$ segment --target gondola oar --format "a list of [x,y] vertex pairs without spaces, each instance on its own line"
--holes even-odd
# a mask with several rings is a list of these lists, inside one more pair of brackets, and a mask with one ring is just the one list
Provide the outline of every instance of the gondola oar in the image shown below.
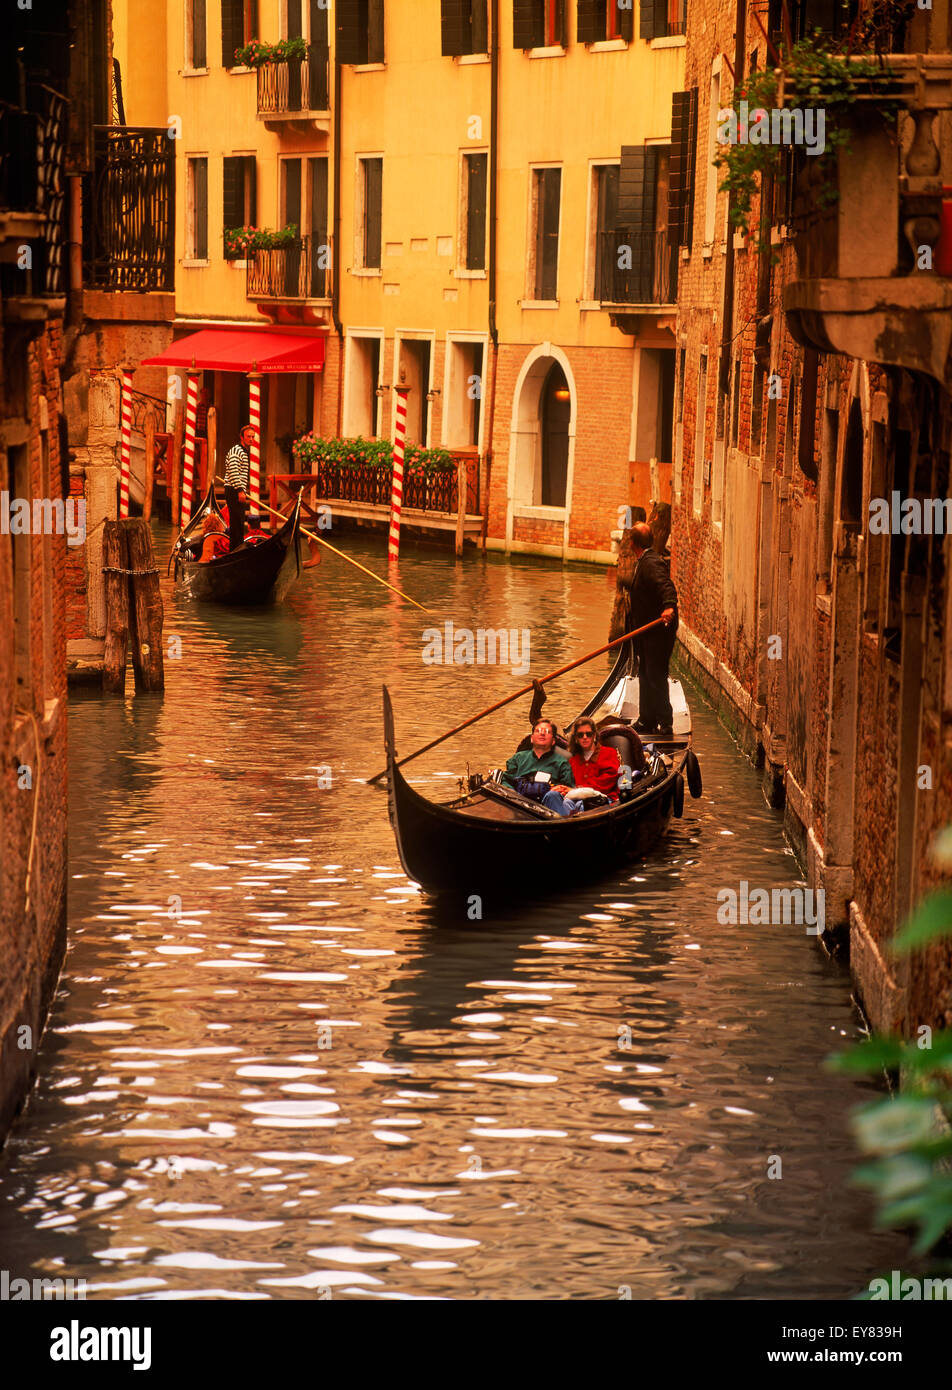
[[[528,693],[606,652],[662,623],[664,618],[659,618],[618,638],[578,659],[524,686],[509,696],[488,707],[414,752],[396,761],[395,766],[400,767],[438,745],[486,716]],[[368,779],[368,785],[374,784],[387,774],[385,769]]]
[[[434,616],[429,610],[392,585],[381,579],[374,573],[303,526],[299,524],[298,531],[309,539],[327,547],[331,551],[407,601],[429,615]],[[287,517],[264,503],[259,501],[260,508],[285,521]]]

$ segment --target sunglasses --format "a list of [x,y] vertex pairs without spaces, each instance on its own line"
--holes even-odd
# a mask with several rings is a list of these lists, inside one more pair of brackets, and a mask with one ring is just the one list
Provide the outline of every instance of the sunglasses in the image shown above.
[[595,738],[594,730],[587,729],[577,731],[577,738]]

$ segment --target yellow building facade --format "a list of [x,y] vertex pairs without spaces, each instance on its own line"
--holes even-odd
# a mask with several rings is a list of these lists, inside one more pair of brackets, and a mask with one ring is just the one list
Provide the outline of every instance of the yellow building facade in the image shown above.
[[[175,337],[206,326],[227,330],[269,324],[326,340],[323,371],[267,378],[263,403],[263,465],[269,472],[290,472],[289,442],[302,431],[393,438],[395,389],[407,391],[409,440],[479,457],[479,507],[488,546],[579,559],[607,559],[625,506],[669,499],[678,243],[669,230],[677,216],[671,98],[682,87],[684,15],[678,0],[640,12],[614,0],[338,0],[327,9],[317,0],[174,0],[163,7],[129,0],[116,8],[114,51],[125,71],[127,123],[168,124],[177,142]],[[245,415],[248,386],[240,373],[205,372],[206,399],[219,409],[219,439],[226,447]],[[246,223],[260,229],[298,228],[294,243],[227,259],[225,231]],[[268,44],[297,39],[290,61],[236,62],[233,49],[256,39]]]

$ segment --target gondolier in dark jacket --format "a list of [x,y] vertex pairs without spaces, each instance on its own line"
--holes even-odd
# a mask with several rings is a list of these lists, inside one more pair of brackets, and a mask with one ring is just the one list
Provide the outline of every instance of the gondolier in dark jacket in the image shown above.
[[233,553],[242,542],[244,537],[244,517],[250,474],[250,462],[249,451],[256,436],[255,427],[246,424],[240,432],[240,443],[233,446],[226,456],[225,487],[225,498],[228,509],[230,549]]
[[635,559],[635,571],[630,590],[630,609],[628,630],[636,629],[661,617],[664,623],[633,640],[639,659],[639,720],[634,726],[640,734],[670,735],[672,730],[672,711],[668,691],[668,669],[678,626],[678,601],[676,589],[671,579],[667,562],[652,547],[652,533],[647,523],[637,523],[630,532]]

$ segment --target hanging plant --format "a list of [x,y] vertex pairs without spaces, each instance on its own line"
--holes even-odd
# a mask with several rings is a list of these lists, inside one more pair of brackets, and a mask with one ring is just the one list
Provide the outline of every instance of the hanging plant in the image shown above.
[[[389,441],[363,438],[326,438],[310,433],[296,438],[292,451],[299,463],[313,469],[320,467],[331,467],[345,471],[368,467],[391,471],[393,466],[393,446]],[[455,471],[455,464],[448,450],[440,448],[425,449],[414,445],[406,445],[404,467],[405,476],[422,476]]]
[[249,226],[224,230],[224,259],[244,259],[255,251],[279,249],[295,242],[298,236],[298,228],[296,224],[291,224],[277,231]]
[[307,45],[302,36],[281,40],[274,44],[270,44],[254,38],[234,51],[237,65],[256,68],[268,62],[286,62],[303,59],[307,56]]
[[[786,53],[781,67],[754,71],[735,89],[732,104],[718,120],[716,166],[724,172],[718,189],[730,193],[730,222],[742,233],[750,235],[754,201],[760,192],[765,174],[783,181],[787,173],[787,153],[791,148],[802,151],[812,167],[814,216],[819,216],[838,199],[837,172],[839,151],[850,149],[851,110],[857,101],[876,92],[879,112],[897,108],[892,71],[875,58],[853,56],[842,48],[831,48],[829,38],[818,31],[811,37],[799,41]],[[754,249],[760,249],[769,239],[768,219],[762,215],[753,240]]]

